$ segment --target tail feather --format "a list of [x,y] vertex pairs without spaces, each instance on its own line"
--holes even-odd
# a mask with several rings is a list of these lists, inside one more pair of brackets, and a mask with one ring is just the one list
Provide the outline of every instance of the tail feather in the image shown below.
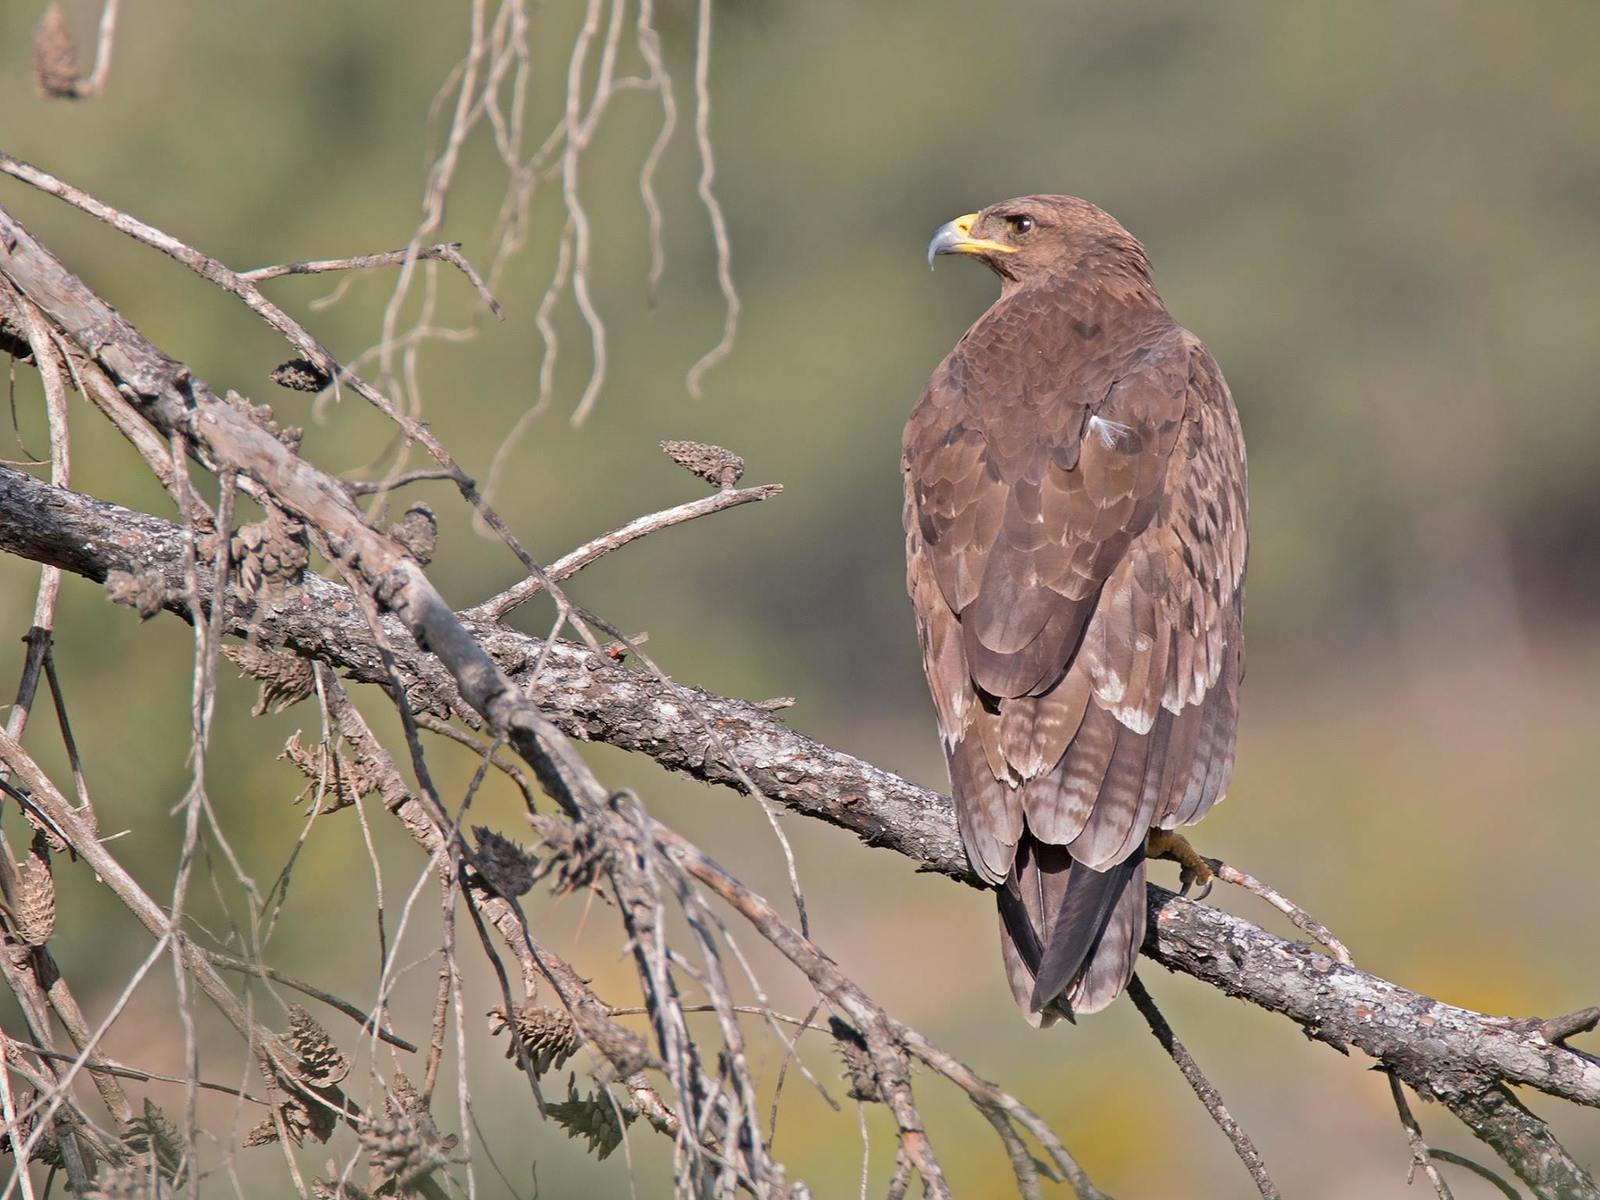
[[1135,856],[1137,862],[1104,926],[1087,962],[1060,1002],[1074,1012],[1093,1013],[1108,1007],[1124,989],[1134,972],[1146,931],[1147,896],[1143,852]]
[[1143,864],[1143,851],[1137,851],[1126,859],[1102,872],[1093,871],[1077,863],[1070,873],[1064,897],[1036,971],[1032,1006],[1039,1009],[1065,992],[1087,965],[1098,944],[1116,905],[1136,869]]
[[1064,848],[1040,843],[1025,834],[1012,870],[997,893],[1005,966],[1016,1000],[1031,1023],[1047,1024],[1058,1015],[1097,1011],[1111,1002],[1130,978],[1144,932],[1145,902],[1143,847],[1102,872],[1073,861]]

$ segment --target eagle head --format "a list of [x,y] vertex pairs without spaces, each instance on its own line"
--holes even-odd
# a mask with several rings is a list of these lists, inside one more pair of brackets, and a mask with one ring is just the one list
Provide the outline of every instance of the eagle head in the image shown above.
[[936,254],[963,254],[975,256],[1004,280],[1024,285],[1049,278],[1059,278],[1087,264],[1099,263],[1149,278],[1149,262],[1143,247],[1118,221],[1096,206],[1075,196],[1035,195],[1008,200],[953,219],[936,230],[927,248],[930,267]]

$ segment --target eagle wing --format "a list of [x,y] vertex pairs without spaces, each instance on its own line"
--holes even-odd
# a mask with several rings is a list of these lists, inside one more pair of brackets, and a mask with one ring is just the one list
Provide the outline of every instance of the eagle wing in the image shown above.
[[[1024,833],[1098,871],[1127,860],[1150,828],[1194,821],[1218,798],[1231,768],[1237,688],[1242,668],[1240,628],[1245,551],[1244,445],[1222,375],[1197,338],[1169,324],[1131,345],[1121,362],[1098,362],[1055,390],[1029,383],[1026,347],[1002,345],[981,356],[964,340],[934,375],[907,427],[904,459],[908,577],[929,682],[948,756],[962,834],[975,869],[992,883],[1007,879]],[[1045,945],[1053,915],[1043,894],[1030,906]],[[1011,319],[1037,329],[1036,315],[1018,311]]]

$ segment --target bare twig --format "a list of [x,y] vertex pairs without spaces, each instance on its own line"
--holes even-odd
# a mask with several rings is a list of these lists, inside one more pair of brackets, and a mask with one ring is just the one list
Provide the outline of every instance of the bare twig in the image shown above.
[[1530,1188],[1537,1200],[1600,1200],[1600,1189],[1590,1172],[1573,1158],[1546,1123],[1521,1103],[1502,1082],[1485,1085],[1480,1081],[1475,1085],[1441,1093],[1439,1097],[1478,1139],[1490,1146]]
[[119,0],[105,0],[98,29],[95,66],[85,85],[84,94],[91,97],[102,94],[110,68],[118,14]]
[[1547,1019],[1540,1023],[1539,1030],[1544,1039],[1553,1044],[1564,1044],[1567,1039],[1582,1033],[1591,1032],[1600,1026],[1600,1006],[1591,1006],[1572,1013]]
[[1294,925],[1331,951],[1338,962],[1346,966],[1353,965],[1349,951],[1327,928],[1273,888],[1247,873],[1219,860],[1207,859],[1207,863],[1217,878],[1261,898],[1289,918]]
[[1442,1148],[1432,1147],[1429,1151],[1431,1157],[1438,1161],[1458,1166],[1482,1178],[1510,1200],[1521,1200],[1516,1188],[1495,1172],[1471,1159]]
[[[186,1085],[191,1081],[186,1078],[147,1071],[127,1066],[108,1059],[91,1059],[84,1064],[84,1069],[92,1073],[108,1075],[128,1080]],[[240,1089],[207,1080],[199,1080],[197,1084],[201,1089],[234,1096],[253,1104],[266,1105],[266,1101]],[[78,1056],[10,1039],[11,1044],[24,1051],[52,1061],[70,1063]]]
[[[558,581],[565,580],[608,553],[644,536],[732,507],[767,499],[783,491],[782,484],[768,484],[736,490],[720,491],[634,520],[577,548],[545,568],[547,577]],[[462,618],[477,621],[498,621],[515,608],[541,593],[544,587],[540,580],[529,578],[463,612]]]
[[438,469],[417,469],[399,473],[389,478],[373,481],[358,481],[348,480],[342,481],[342,485],[349,494],[356,496],[386,493],[415,482],[450,480],[454,477],[448,470]]
[[1129,981],[1127,994],[1144,1019],[1158,1042],[1171,1058],[1215,1122],[1230,1142],[1264,1200],[1280,1200],[1281,1194],[1273,1182],[1259,1153],[1248,1134],[1227,1109],[1219,1093],[1175,1034],[1136,973]]
[[225,969],[269,979],[324,1003],[356,1021],[363,1030],[370,1030],[381,1040],[408,1053],[417,1053],[415,1045],[376,1023],[374,1016],[369,1015],[355,1005],[302,980],[297,979],[269,966],[213,951],[206,951],[207,957],[215,964]]
[[333,259],[300,261],[251,269],[238,274],[238,278],[249,283],[257,283],[290,275],[306,275],[345,271],[356,271],[403,265],[413,260],[439,260],[454,266],[466,277],[495,316],[503,321],[504,312],[477,271],[460,251],[460,243],[443,243],[430,246],[406,247],[392,251]]
[[[417,712],[416,717],[418,727],[447,738],[480,754],[489,754],[489,745],[428,712]],[[530,812],[537,809],[535,788],[522,768],[496,751],[491,757],[492,765],[513,781],[521,792]]]
[[650,262],[646,283],[647,300],[654,304],[665,266],[665,254],[662,236],[662,215],[654,186],[655,174],[676,127],[677,109],[671,78],[664,64],[659,36],[653,24],[653,0],[641,0],[637,17],[637,46],[649,72],[649,80],[659,95],[662,111],[662,124],[640,170],[640,194],[647,213]]
[[[396,424],[410,441],[422,445],[440,466],[450,472],[457,489],[533,577],[543,577],[543,571],[495,511],[485,503],[474,482],[426,426],[394,405],[391,400],[343,365],[299,323],[224,264],[176,238],[110,206],[70,184],[0,151],[0,170],[97,218],[137,241],[159,250],[240,300],[320,370],[353,391]],[[552,594],[563,620],[587,637],[586,627],[572,617],[572,608],[557,585],[546,577],[545,588]],[[72,295],[74,300],[91,300],[90,308],[113,311],[87,292]],[[79,340],[79,347],[105,367],[101,346],[90,350]],[[0,208],[0,226],[22,232],[5,211]],[[180,388],[177,380],[167,381],[173,392],[164,398],[171,404]],[[176,428],[184,422],[157,421],[158,428]],[[30,239],[24,254],[39,247]],[[118,326],[127,329],[126,322],[115,316]]]
[[1420,1168],[1432,1186],[1438,1200],[1453,1200],[1453,1194],[1435,1166],[1427,1143],[1405,1096],[1401,1082],[1393,1069],[1385,1070],[1399,1120],[1407,1137],[1411,1153],[1411,1166],[1407,1176],[1408,1185],[1413,1181],[1416,1170]]

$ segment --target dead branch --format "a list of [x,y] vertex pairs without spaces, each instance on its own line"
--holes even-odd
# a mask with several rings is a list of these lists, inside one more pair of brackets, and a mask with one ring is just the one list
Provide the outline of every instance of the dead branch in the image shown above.
[[1130,980],[1127,991],[1130,999],[1143,1017],[1158,1042],[1171,1058],[1215,1122],[1230,1142],[1264,1200],[1281,1200],[1281,1195],[1269,1174],[1259,1152],[1246,1132],[1228,1110],[1220,1095],[1184,1045],[1179,1041],[1142,981],[1136,973]]
[[[782,484],[769,484],[734,490],[723,490],[634,520],[575,549],[545,568],[548,578],[558,581],[567,579],[606,554],[644,536],[729,508],[770,498],[783,490]],[[463,619],[474,621],[500,621],[507,613],[544,591],[543,582],[530,578],[461,613]]]
[[300,261],[251,269],[238,274],[239,279],[253,284],[289,275],[307,275],[346,271],[358,271],[390,266],[401,266],[416,260],[438,260],[453,266],[465,276],[497,319],[504,320],[504,312],[477,271],[461,252],[461,244],[457,242],[412,248],[408,247],[392,251],[334,259]]
[[1412,1157],[1407,1179],[1408,1186],[1413,1180],[1416,1172],[1419,1168],[1433,1187],[1437,1200],[1453,1200],[1453,1194],[1434,1164],[1432,1154],[1406,1098],[1399,1078],[1391,1070],[1386,1073],[1399,1120],[1406,1134]]
[[[656,680],[568,642],[552,643],[502,627],[473,625],[471,631],[514,678],[547,650],[544,670],[528,691],[554,724],[572,734],[640,752],[695,778],[732,785],[733,777],[681,717],[691,703],[716,724],[735,756],[767,795],[793,810],[845,828],[871,845],[893,849],[921,867],[973,885],[947,798],[799,734],[762,706]],[[1600,1108],[1600,1062],[1547,1040],[1535,1023],[1473,1012],[1422,996],[1219,910],[1185,900],[1150,884],[1152,922],[1145,949],[1156,962],[1298,1022],[1319,1039],[1396,1065],[1403,1078],[1428,1097],[1450,1094],[1475,1077],[1491,1076],[1579,1103]],[[0,466],[0,549],[102,582],[110,572],[154,572],[168,589],[164,608],[188,616],[180,585],[181,531],[170,522],[56,488],[15,469]],[[254,628],[260,644],[284,646],[337,668],[359,682],[385,683],[380,661],[347,589],[317,577],[304,579],[305,603],[280,605],[257,617]],[[397,666],[418,707],[447,716],[469,712],[446,674],[427,656],[396,643]],[[246,606],[230,604],[226,625],[238,634],[252,627]]]
[[[1344,1050],[1353,1047],[1389,1066],[1421,1094],[1472,1115],[1475,1128],[1496,1135],[1495,1150],[1531,1162],[1548,1157],[1548,1146],[1530,1114],[1470,1101],[1488,1079],[1523,1084],[1580,1104],[1600,1107],[1600,1063],[1546,1039],[1539,1023],[1472,1012],[1420,995],[1226,913],[1187,901],[1150,884],[1151,929],[1144,949],[1155,961],[1297,1022],[1313,1036]],[[488,652],[515,676],[545,653],[545,668],[528,689],[554,723],[575,734],[642,752],[691,776],[736,786],[733,774],[682,721],[683,708],[693,703],[717,728],[741,765],[772,799],[905,855],[923,867],[972,884],[947,798],[795,733],[764,707],[649,678],[570,642],[549,643],[496,625],[471,626]],[[101,581],[112,571],[152,572],[164,582],[167,608],[188,616],[181,571],[181,530],[169,522],[56,488],[12,468],[0,467],[0,549]],[[386,683],[380,659],[347,589],[309,576],[302,582],[307,602],[277,606],[262,615],[232,602],[225,627],[324,661],[360,681]],[[430,658],[401,644],[396,623],[395,659],[408,691],[422,708],[444,715],[470,715],[450,677]],[[1564,1154],[1552,1169],[1561,1178],[1582,1179],[1581,1169]]]

